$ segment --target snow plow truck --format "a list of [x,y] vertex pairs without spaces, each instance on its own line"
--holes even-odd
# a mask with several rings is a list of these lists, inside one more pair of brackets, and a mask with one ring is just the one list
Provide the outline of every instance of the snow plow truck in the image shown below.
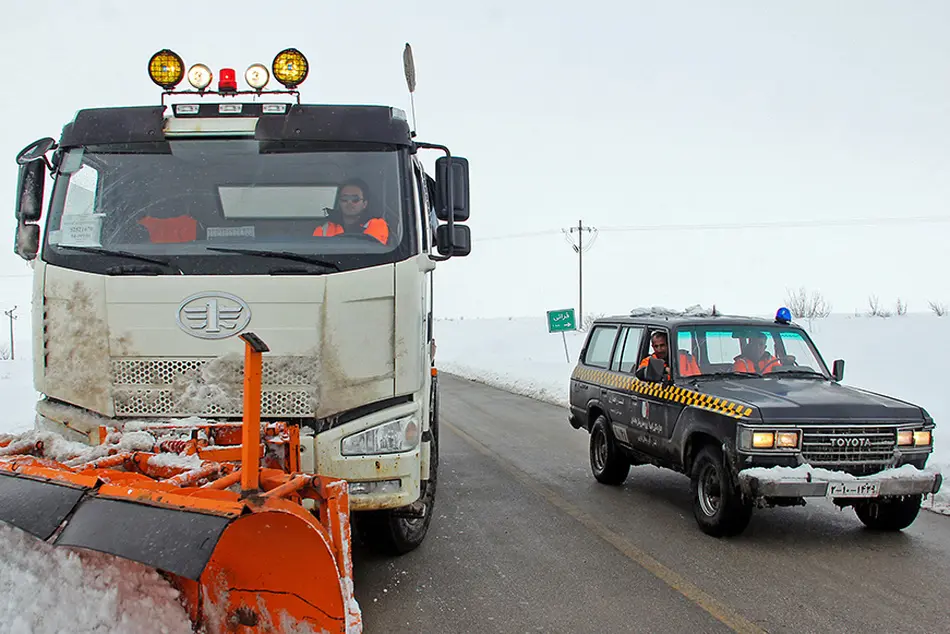
[[[154,566],[181,590],[182,601],[197,629],[209,632],[285,631],[295,622],[328,632],[362,631],[360,611],[353,594],[350,525],[371,545],[398,556],[421,545],[432,518],[438,470],[438,378],[434,358],[432,274],[438,262],[470,253],[468,162],[442,145],[419,142],[404,110],[389,106],[301,104],[299,88],[309,73],[308,59],[296,48],[279,51],[270,65],[250,64],[240,88],[233,68],[212,69],[164,48],[149,59],[148,75],[161,89],[161,104],[82,109],[56,139],[42,138],[19,152],[15,252],[34,266],[32,316],[36,430],[0,439],[0,519],[52,544],[98,550]],[[402,60],[411,98],[416,85],[412,50],[407,43]],[[419,155],[422,148],[439,151],[430,177]]]

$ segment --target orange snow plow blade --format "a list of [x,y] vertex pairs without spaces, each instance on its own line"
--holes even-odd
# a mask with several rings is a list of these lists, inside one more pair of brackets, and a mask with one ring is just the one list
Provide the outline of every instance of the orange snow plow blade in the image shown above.
[[[134,443],[122,441],[123,433],[102,429],[97,456],[46,457],[45,440],[0,441],[0,519],[52,544],[98,550],[158,568],[181,591],[182,603],[195,627],[209,633],[281,632],[305,625],[317,632],[362,632],[360,609],[353,595],[348,496],[346,481],[298,473],[298,431],[280,423],[267,425],[262,435],[259,417],[261,354],[267,347],[253,335],[246,332],[244,422],[178,426],[166,424],[144,425]],[[155,437],[151,450],[128,448],[142,443],[143,431]]]

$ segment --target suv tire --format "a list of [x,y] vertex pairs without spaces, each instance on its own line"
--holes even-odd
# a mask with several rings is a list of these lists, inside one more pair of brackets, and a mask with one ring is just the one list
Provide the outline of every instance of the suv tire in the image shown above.
[[879,501],[864,502],[854,505],[854,510],[857,516],[867,527],[875,530],[894,531],[900,531],[910,526],[915,520],[919,513],[922,500],[922,495],[911,495],[890,499],[883,499]]
[[717,537],[734,536],[743,532],[750,522],[753,509],[751,502],[743,500],[740,490],[733,480],[720,449],[714,445],[708,444],[701,448],[693,462],[690,477],[690,490],[693,501],[694,516],[701,530],[705,533]]
[[589,456],[591,469],[596,480],[601,483],[614,486],[622,484],[627,477],[631,464],[619,451],[612,436],[608,421],[602,413],[596,419],[590,433]]

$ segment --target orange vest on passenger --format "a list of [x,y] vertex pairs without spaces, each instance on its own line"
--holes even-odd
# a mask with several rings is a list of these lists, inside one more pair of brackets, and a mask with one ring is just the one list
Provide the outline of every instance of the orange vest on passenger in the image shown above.
[[748,372],[753,373],[757,372],[761,374],[768,373],[781,364],[777,357],[767,356],[756,363],[749,359],[742,357],[737,357],[734,362],[733,370],[737,372]]
[[[701,372],[697,363],[693,357],[687,353],[679,350],[679,372],[681,376],[690,376],[699,375]],[[655,354],[644,358],[639,365],[640,370],[648,365],[650,358],[659,358]],[[667,366],[667,373],[669,373],[669,369]]]
[[[364,234],[371,235],[384,244],[386,244],[389,236],[389,229],[385,220],[381,218],[371,218],[360,225],[363,229]],[[333,221],[329,221],[324,224],[316,228],[313,234],[315,236],[329,237],[343,234],[344,230],[343,226]]]
[[195,241],[197,237],[197,222],[192,216],[183,215],[171,218],[158,218],[147,216],[139,220],[139,224],[147,228],[151,243],[175,243]]

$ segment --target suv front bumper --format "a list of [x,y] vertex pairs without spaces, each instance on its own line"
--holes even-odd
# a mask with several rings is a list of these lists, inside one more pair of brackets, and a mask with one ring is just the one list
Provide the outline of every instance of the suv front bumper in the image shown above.
[[942,485],[942,475],[936,471],[923,470],[907,465],[897,468],[886,469],[878,473],[865,476],[853,476],[847,473],[801,465],[797,467],[750,468],[738,471],[738,484],[744,494],[753,497],[783,497],[874,498],[892,496],[936,494]]

